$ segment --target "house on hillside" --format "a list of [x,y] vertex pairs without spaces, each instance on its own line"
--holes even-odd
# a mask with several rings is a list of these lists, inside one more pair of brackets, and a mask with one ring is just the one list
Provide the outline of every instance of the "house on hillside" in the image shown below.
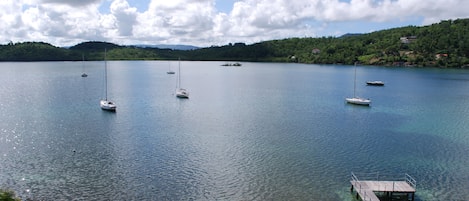
[[436,54],[435,57],[435,59],[439,60],[440,59],[447,58],[448,56],[448,54]]
[[316,48],[315,47],[312,51],[312,54],[319,54],[321,52],[320,49]]
[[417,40],[417,36],[404,36],[406,37],[401,37],[400,39],[401,43],[406,44],[408,44],[416,41]]

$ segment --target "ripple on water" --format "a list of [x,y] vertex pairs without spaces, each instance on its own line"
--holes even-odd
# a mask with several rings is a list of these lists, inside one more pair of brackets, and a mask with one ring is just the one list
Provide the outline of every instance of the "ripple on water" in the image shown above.
[[[193,94],[189,100],[180,101],[173,96],[174,78],[166,76],[167,62],[134,62],[113,62],[109,78],[112,83],[109,93],[120,104],[117,113],[105,113],[95,103],[102,95],[102,79],[92,75],[102,75],[102,62],[89,62],[89,77],[84,79],[80,77],[74,62],[48,62],[19,64],[21,72],[2,63],[0,120],[0,186],[7,186],[17,191],[22,197],[40,200],[291,200],[354,200],[348,191],[350,171],[375,172],[382,174],[399,174],[406,172],[415,177],[418,187],[417,198],[421,200],[468,200],[468,171],[467,102],[467,87],[447,79],[427,80],[428,74],[434,76],[433,71],[383,68],[362,69],[362,76],[390,78],[385,88],[360,88],[361,92],[374,99],[373,107],[351,107],[343,102],[344,94],[350,94],[350,78],[353,72],[344,66],[330,66],[267,64],[246,64],[246,68],[220,68],[216,62],[186,62],[198,68],[184,68],[184,80],[188,83]],[[36,105],[24,111],[24,102]],[[448,76],[443,70],[437,76]]]

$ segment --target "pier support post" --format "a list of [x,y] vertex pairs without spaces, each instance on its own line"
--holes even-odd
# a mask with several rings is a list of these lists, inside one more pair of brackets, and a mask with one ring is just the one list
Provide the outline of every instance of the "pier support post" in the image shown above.
[[354,188],[352,184],[351,187],[350,191],[351,191],[352,193]]

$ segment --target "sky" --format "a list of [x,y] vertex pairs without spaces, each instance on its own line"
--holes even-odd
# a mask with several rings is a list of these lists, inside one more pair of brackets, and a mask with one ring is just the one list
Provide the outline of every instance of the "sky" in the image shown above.
[[46,42],[58,47],[69,46],[88,41],[104,41],[124,45],[136,45],[179,44],[203,47],[225,45],[231,43],[243,43],[250,44],[270,40],[300,37],[334,37],[349,33],[365,33],[403,26],[424,26],[450,19],[469,18],[469,0],[303,0],[0,0],[0,44],[34,41]]

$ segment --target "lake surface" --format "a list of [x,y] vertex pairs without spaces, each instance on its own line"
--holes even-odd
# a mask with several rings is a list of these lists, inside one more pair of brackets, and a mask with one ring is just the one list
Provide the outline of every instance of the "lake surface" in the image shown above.
[[[345,104],[344,98],[353,95],[354,66],[263,63],[243,63],[243,67],[221,67],[222,62],[181,62],[182,86],[190,91],[190,100],[177,99],[174,94],[177,74],[177,61],[109,61],[108,66],[108,97],[117,103],[117,113],[102,112],[98,102],[104,95],[104,62],[85,62],[85,70],[89,76],[82,79],[82,62],[58,62],[0,63],[0,188],[13,189],[22,199],[49,200],[289,200],[354,201],[349,182],[351,172],[402,176],[407,173],[417,180],[416,200],[469,200],[469,70],[457,70],[373,67],[357,66],[357,94],[373,101],[370,108]],[[364,85],[367,80],[383,80],[385,87],[372,87]],[[165,74],[171,64],[176,75]]]

